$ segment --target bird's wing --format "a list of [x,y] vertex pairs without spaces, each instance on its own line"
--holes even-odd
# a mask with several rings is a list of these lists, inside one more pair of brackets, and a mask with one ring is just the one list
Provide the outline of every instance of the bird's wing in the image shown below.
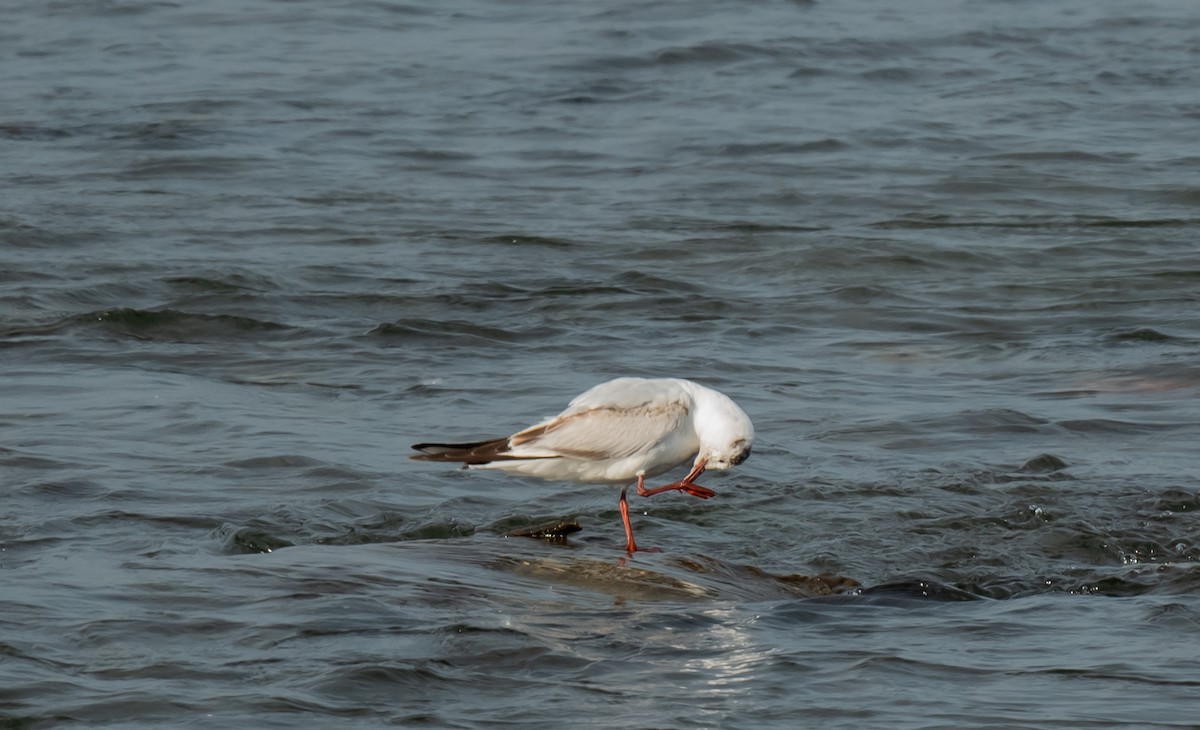
[[650,379],[626,377],[614,379],[597,385],[575,397],[561,416],[575,411],[603,407],[631,408],[658,403],[668,403],[672,401],[684,401],[688,395],[677,379]]
[[510,439],[509,453],[515,457],[565,456],[597,460],[622,458],[649,451],[660,442],[684,428],[690,428],[687,403],[681,399],[658,399],[631,406],[607,405],[581,408],[574,405],[558,417],[515,434]]

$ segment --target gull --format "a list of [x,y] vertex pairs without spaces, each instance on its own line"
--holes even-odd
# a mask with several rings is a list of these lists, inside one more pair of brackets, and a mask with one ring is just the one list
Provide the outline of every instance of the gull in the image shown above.
[[[750,454],[755,431],[749,416],[726,395],[689,380],[674,378],[653,379],[624,377],[601,383],[574,398],[562,413],[509,436],[468,443],[417,443],[412,448],[423,453],[410,456],[412,460],[462,463],[467,469],[493,469],[514,474],[585,483],[623,483],[618,504],[627,539],[626,552],[637,552],[629,517],[626,490],[635,479],[637,495],[645,497],[675,489],[705,500],[717,493],[694,482],[705,470],[724,470],[744,462]],[[682,480],[647,490],[645,480],[682,464],[692,459],[691,469]]]

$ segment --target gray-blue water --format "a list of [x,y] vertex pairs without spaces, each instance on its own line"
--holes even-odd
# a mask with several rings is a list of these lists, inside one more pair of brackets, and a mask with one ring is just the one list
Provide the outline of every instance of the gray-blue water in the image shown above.
[[[1196,728],[1200,722],[1200,11],[1193,2],[941,2],[664,0],[648,2],[208,0],[197,2],[18,0],[0,11],[0,727],[491,727],[540,725],[647,728]],[[411,442],[500,436],[560,410],[577,392],[616,375],[687,376],[728,393],[753,416],[759,433],[753,459],[700,481],[720,493],[708,502],[673,493],[633,502],[639,542],[662,549],[625,558],[614,488],[506,478],[405,461]],[[565,518],[583,526],[563,544],[505,535]]]

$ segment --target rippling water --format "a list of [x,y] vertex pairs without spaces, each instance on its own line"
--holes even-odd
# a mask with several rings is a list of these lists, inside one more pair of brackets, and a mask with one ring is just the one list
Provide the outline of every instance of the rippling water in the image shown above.
[[[1200,507],[1196,447],[1200,434],[1200,154],[1200,13],[1186,2],[610,2],[75,2],[10,3],[1,11],[5,101],[0,118],[0,477],[0,723],[5,727],[372,727],[391,724],[473,728],[554,722],[589,727],[1195,727],[1200,713]],[[687,376],[727,392],[756,419],[755,458],[703,482],[721,494],[707,503],[672,494],[634,502],[640,542],[663,549],[626,558],[613,488],[539,483],[404,461],[414,440],[497,436],[559,410],[577,392],[616,375]],[[505,535],[559,519],[584,527],[561,543]]]

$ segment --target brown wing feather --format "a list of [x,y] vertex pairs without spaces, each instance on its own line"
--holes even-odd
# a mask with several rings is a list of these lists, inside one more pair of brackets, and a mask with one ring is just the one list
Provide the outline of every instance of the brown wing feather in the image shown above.
[[658,405],[628,408],[603,406],[569,412],[548,422],[531,427],[512,436],[509,440],[510,448],[524,445],[560,455],[588,459],[609,459],[626,457],[653,446],[673,432],[688,413],[688,406],[682,402],[676,401]]

